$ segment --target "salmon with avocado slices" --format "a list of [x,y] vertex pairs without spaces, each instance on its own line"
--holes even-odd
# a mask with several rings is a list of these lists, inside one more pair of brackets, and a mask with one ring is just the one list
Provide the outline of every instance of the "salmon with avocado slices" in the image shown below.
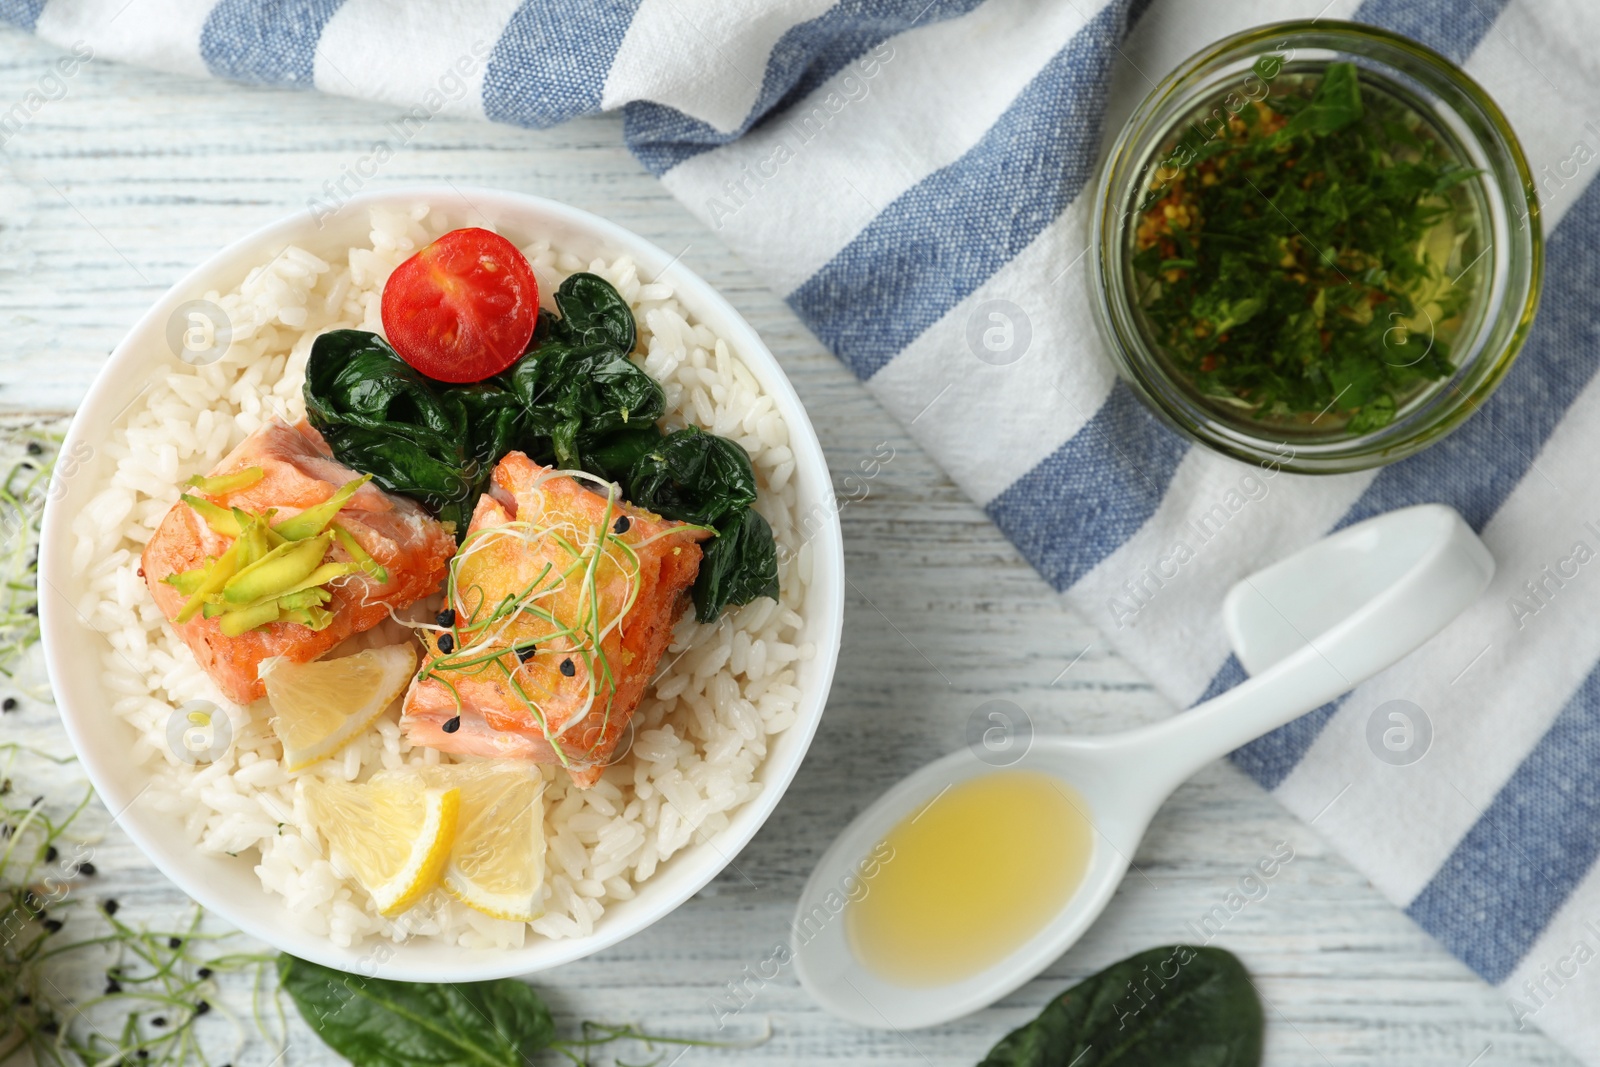
[[157,606],[227,698],[244,705],[266,694],[258,670],[265,659],[281,655],[296,663],[314,660],[353,634],[372,628],[396,611],[439,591],[456,544],[450,532],[412,500],[386,493],[334,459],[320,434],[304,422],[292,426],[274,417],[248,437],[205,477],[193,479],[152,536],[142,556],[142,575]]
[[541,466],[519,452],[511,452],[495,467],[489,492],[480,497],[467,534],[452,565],[446,606],[433,629],[425,629],[425,663],[406,696],[403,723],[411,743],[456,754],[562,764],[579,787],[593,786],[611,760],[688,604],[709,529],[667,520],[620,500],[614,487]]

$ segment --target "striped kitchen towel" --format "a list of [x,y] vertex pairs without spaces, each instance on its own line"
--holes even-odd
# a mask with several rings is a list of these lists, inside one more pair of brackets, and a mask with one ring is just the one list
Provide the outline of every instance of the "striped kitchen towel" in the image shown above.
[[[1600,562],[1600,383],[1600,188],[1591,187],[1600,151],[1600,5],[1588,0],[1004,0],[145,0],[0,0],[0,15],[66,46],[85,41],[98,56],[249,81],[294,84],[388,101],[422,114],[465,114],[534,127],[617,108],[637,157],[766,279],[1000,526],[1038,570],[1181,706],[1242,679],[1215,617],[1222,593],[1240,576],[1333,530],[1402,505],[1438,500],[1456,507],[1490,544],[1501,569],[1489,594],[1437,640],[1360,689],[1236,753],[1235,761],[1326,836],[1414,919],[1507,996],[1508,1010],[1600,1065],[1600,932]],[[1548,253],[1542,310],[1518,365],[1479,413],[1440,445],[1381,471],[1319,479],[1273,474],[1197,449],[1158,425],[1115,377],[1092,318],[1086,256],[1093,177],[1103,141],[1159,76],[1206,43],[1255,23],[1307,16],[1366,20],[1415,37],[1459,62],[1497,98],[1518,130],[1539,181]],[[1405,766],[1382,761],[1365,739],[1379,707],[1409,700],[1427,755]],[[1006,359],[984,344],[988,329],[1011,330]],[[1180,540],[1192,549],[1181,567],[1166,566]]]

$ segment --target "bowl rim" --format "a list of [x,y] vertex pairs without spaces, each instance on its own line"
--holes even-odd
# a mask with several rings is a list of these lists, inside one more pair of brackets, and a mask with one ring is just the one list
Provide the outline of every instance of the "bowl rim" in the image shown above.
[[[100,801],[149,862],[198,904],[243,932],[279,950],[340,970],[402,980],[433,982],[481,980],[536,973],[591,955],[645,929],[674,911],[727,867],[770,817],[805,759],[826,706],[842,641],[844,562],[838,507],[826,458],[805,408],[780,364],[755,330],[720,292],[654,243],[586,210],[536,195],[449,183],[392,186],[352,196],[321,217],[296,210],[227,243],[169,287],[127,331],[98,373],[68,426],[44,505],[38,562],[41,640],[46,667],[63,727]],[[655,875],[677,862],[678,885],[650,907],[627,909],[638,898],[612,903],[589,936],[553,940],[536,935],[518,948],[477,950],[430,942],[425,958],[407,960],[407,944],[370,937],[343,949],[324,936],[266,920],[286,899],[261,887],[262,903],[236,900],[209,883],[189,856],[216,860],[181,840],[182,862],[158,839],[174,827],[132,812],[144,789],[129,794],[99,755],[91,736],[106,718],[125,730],[128,725],[85,700],[75,670],[98,679],[98,662],[79,651],[83,638],[94,632],[62,589],[76,544],[70,522],[103,483],[70,485],[80,462],[94,462],[94,445],[105,441],[131,405],[118,390],[120,381],[153,363],[142,347],[179,305],[216,287],[215,281],[259,264],[259,247],[307,242],[335,217],[342,223],[375,207],[403,208],[460,204],[487,218],[480,204],[491,204],[497,223],[556,221],[655,272],[699,322],[710,318],[785,418],[796,463],[795,477],[826,515],[807,539],[813,554],[806,615],[815,620],[815,683],[801,694],[796,720],[779,735],[756,772],[762,791],[730,814],[727,828],[684,845]],[[788,749],[779,763],[778,742]]]

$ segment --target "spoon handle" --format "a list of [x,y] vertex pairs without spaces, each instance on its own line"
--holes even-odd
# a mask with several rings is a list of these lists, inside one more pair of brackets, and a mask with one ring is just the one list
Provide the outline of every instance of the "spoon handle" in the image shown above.
[[[1204,765],[1351,690],[1427,642],[1481,595],[1494,575],[1493,557],[1459,516],[1450,511],[1444,531],[1409,566],[1384,583],[1372,597],[1309,638],[1289,622],[1290,614],[1277,610],[1263,588],[1282,598],[1294,591],[1246,579],[1240,592],[1253,598],[1289,632],[1283,646],[1295,649],[1241,684],[1215,698],[1164,721],[1119,736],[1116,743],[1135,759],[1141,774],[1166,777],[1173,788]],[[1369,521],[1379,524],[1399,513]]]

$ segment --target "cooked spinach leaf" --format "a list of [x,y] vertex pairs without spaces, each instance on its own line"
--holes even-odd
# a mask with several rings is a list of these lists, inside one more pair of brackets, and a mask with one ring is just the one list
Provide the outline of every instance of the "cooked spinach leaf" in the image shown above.
[[440,391],[448,388],[423,376],[408,364],[379,335],[354,329],[328,332],[316,338],[308,360],[304,390],[308,418],[342,463],[371,475],[387,489],[416,499],[442,519],[457,521],[458,529],[464,530],[463,508],[468,516],[485,473],[469,438],[468,405],[446,402]]
[[[587,452],[604,448],[611,437],[622,431],[652,424],[664,414],[665,398],[659,385],[617,348],[605,343],[575,345],[559,338],[551,338],[507,371],[507,388],[520,401],[525,417],[525,435],[545,444],[537,450],[553,455],[559,467],[593,469],[584,461]],[[610,472],[594,470],[605,477]]]
[[343,463],[373,476],[386,489],[415,498],[462,534],[498,460],[515,449],[542,464],[585,470],[623,485],[626,499],[670,518],[715,527],[718,536],[707,548],[694,594],[699,619],[712,622],[725,606],[777,594],[776,552],[769,525],[750,509],[756,498],[755,476],[746,452],[735,443],[692,427],[664,436],[657,425],[666,408],[662,387],[628,357],[635,340],[635,324],[627,303],[608,282],[593,273],[570,276],[555,294],[561,317],[541,312],[531,350],[503,375],[470,385],[454,385],[427,378],[410,366],[379,335],[357,330],[332,331],[315,339],[307,368],[305,394],[308,417]]
[[728,604],[741,605],[763,596],[777,599],[779,592],[778,571],[775,542],[768,522],[754,509],[744,507],[718,524],[716,537],[706,547],[693,590],[697,619],[702,622],[713,622]]
[[1175,945],[1147,950],[1106,968],[1056,997],[1034,1020],[1004,1037],[978,1067],[1257,1067],[1261,1062],[1264,1021],[1260,1001],[1243,965],[1232,954],[1216,948]]
[[549,323],[556,336],[573,344],[608,344],[626,356],[633,349],[636,337],[636,324],[628,304],[609,282],[595,274],[581,272],[568,277],[558,288],[555,299],[562,317]]
[[712,622],[728,603],[742,604],[761,596],[777,597],[778,585],[776,553],[769,525],[751,507],[757,497],[755,475],[747,453],[736,443],[691,426],[665,436],[655,447],[637,458],[624,483],[628,500],[670,518],[716,528],[717,536],[706,548],[694,590],[698,619]]
[[756,502],[756,480],[748,454],[737,443],[690,426],[663,437],[654,448],[640,456],[629,471],[625,485],[627,499],[669,518],[709,526]]

